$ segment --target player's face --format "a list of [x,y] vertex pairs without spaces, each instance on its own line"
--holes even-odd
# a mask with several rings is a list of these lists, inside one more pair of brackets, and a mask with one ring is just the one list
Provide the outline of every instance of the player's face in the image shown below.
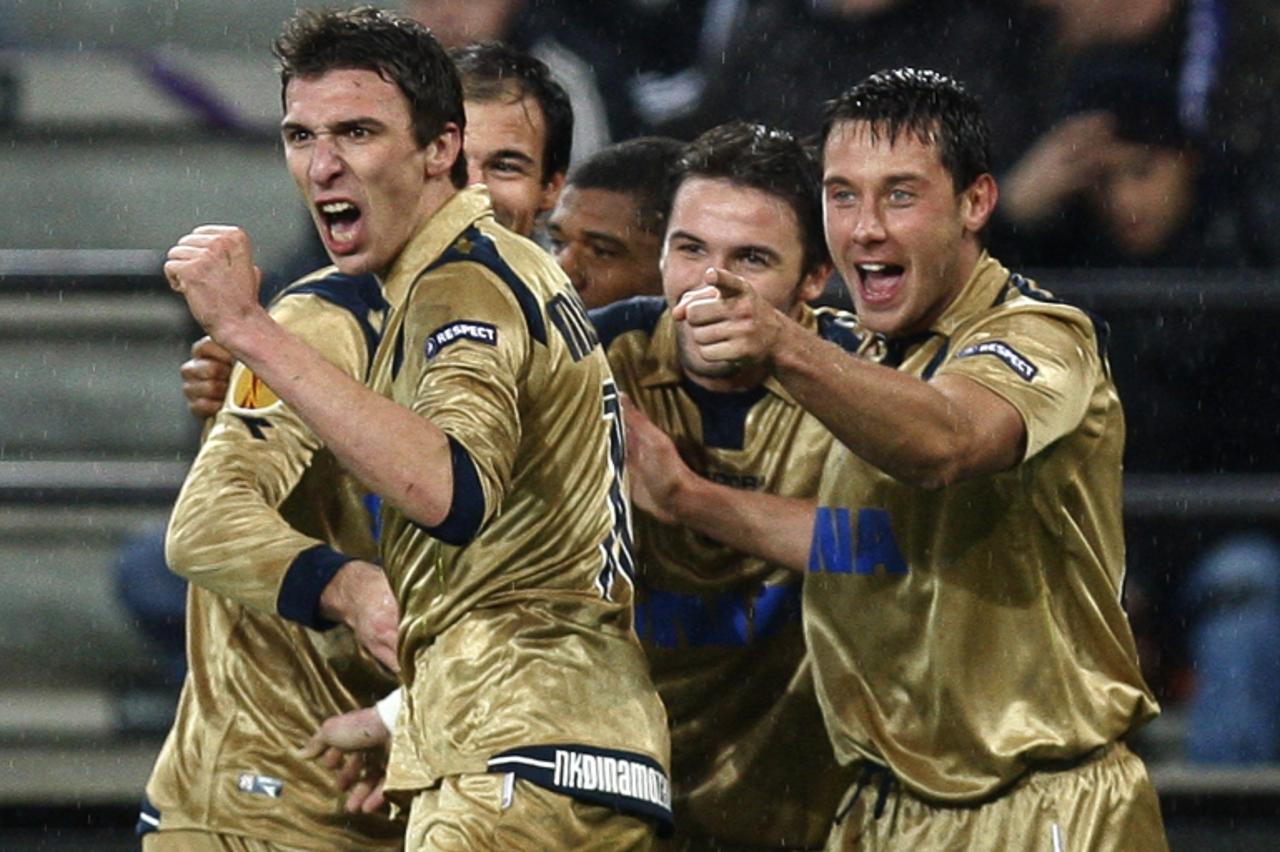
[[[803,301],[816,297],[822,289],[824,274],[803,275],[804,251],[799,222],[790,204],[778,196],[726,180],[695,177],[683,181],[673,199],[662,256],[662,280],[664,294],[669,304],[675,306],[686,292],[704,286],[704,274],[709,267],[723,269],[744,279],[762,298],[781,311],[796,317]],[[728,364],[705,362],[685,340],[688,326],[680,322],[677,332],[682,366],[691,376],[712,379],[729,377],[738,369]]]
[[1195,167],[1192,156],[1179,150],[1118,141],[1113,143],[1107,165],[1091,195],[1094,209],[1115,246],[1128,257],[1141,260],[1157,254],[1166,247],[1191,215],[1195,192]]
[[542,165],[546,138],[546,126],[542,111],[535,99],[525,97],[518,100],[466,101],[464,105],[467,119],[464,146],[467,160],[469,183],[485,183],[492,198],[496,219],[504,226],[525,236],[532,234],[538,215],[554,205],[563,181],[562,173],[544,181]]
[[874,140],[865,122],[841,122],[834,127],[824,147],[824,220],[828,245],[836,267],[847,282],[861,322],[874,331],[893,337],[925,331],[962,289],[981,252],[976,235],[989,216],[995,200],[995,184],[987,174],[958,194],[935,146],[924,144],[911,134],[902,134],[891,143],[882,133]]
[[334,70],[317,77],[295,78],[287,85],[282,126],[287,165],[306,202],[326,250],[340,270],[348,274],[385,273],[430,211],[425,192],[433,143],[421,148],[415,138],[407,100],[397,86],[370,70]]
[[588,308],[600,307],[634,295],[656,295],[662,292],[659,262],[662,244],[661,236],[642,228],[640,214],[632,195],[603,189],[582,189],[569,185],[564,191],[547,221],[547,232],[557,261],[564,270]]

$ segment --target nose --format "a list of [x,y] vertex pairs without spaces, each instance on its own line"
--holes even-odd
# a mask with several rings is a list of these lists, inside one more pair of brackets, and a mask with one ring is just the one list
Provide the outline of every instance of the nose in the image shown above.
[[863,244],[881,241],[885,238],[883,223],[878,206],[868,203],[860,205],[854,219],[853,232],[852,236],[855,241]]
[[577,291],[581,292],[586,289],[587,285],[580,253],[571,242],[564,242],[555,253],[555,259],[567,276]]
[[308,176],[315,184],[324,185],[332,181],[343,170],[343,161],[332,139],[327,135],[318,135],[311,149],[311,157],[308,170]]

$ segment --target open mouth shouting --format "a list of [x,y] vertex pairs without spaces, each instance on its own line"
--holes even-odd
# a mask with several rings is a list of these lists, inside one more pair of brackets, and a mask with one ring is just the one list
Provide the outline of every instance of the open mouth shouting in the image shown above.
[[898,294],[904,278],[904,267],[896,264],[877,262],[863,262],[855,264],[858,277],[858,289],[863,302],[869,306],[883,305],[893,301]]
[[330,200],[316,203],[317,209],[323,226],[321,230],[327,248],[332,252],[340,255],[352,253],[356,250],[361,232],[362,212],[356,204],[347,200]]

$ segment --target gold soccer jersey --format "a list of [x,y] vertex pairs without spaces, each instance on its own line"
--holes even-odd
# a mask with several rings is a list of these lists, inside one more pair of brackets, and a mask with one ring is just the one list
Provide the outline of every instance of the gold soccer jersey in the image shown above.
[[403,309],[392,312],[373,368],[373,387],[442,428],[450,440],[454,489],[449,517],[433,530],[419,527],[393,509],[384,510],[382,553],[402,614],[399,650],[406,690],[393,742],[387,789],[409,792],[427,789],[445,776],[504,771],[573,797],[664,822],[669,820],[667,723],[633,630],[630,526],[622,476],[623,436],[616,387],[584,310],[564,275],[538,246],[496,225],[484,194],[468,189],[447,203],[411,241],[386,280],[388,291],[406,291]]
[[[663,525],[643,513],[635,518],[638,577],[637,629],[670,718],[677,827],[682,835],[763,848],[821,845],[847,779],[836,765],[816,702],[801,627],[801,576],[747,555],[683,527]],[[677,444],[682,456],[700,476],[735,487],[798,498],[815,498],[821,469],[833,439],[817,419],[806,413],[773,378],[751,392],[712,393],[682,376],[674,324],[662,298],[640,297],[591,312],[620,388]],[[859,346],[850,315],[828,309],[804,309],[805,326],[853,350]]]
[[1123,736],[1159,712],[1139,670],[1134,643],[1121,603],[1124,559],[1121,501],[1122,410],[1106,364],[1103,333],[1085,312],[1062,304],[984,255],[962,293],[925,334],[885,346],[883,363],[924,379],[943,374],[965,376],[1009,401],[1024,418],[1027,440],[1024,461],[1014,469],[931,491],[900,483],[836,445],[824,470],[804,598],[805,628],[824,714],[842,763],[865,757],[887,765],[910,792],[932,801],[964,803],[988,799],[1031,769],[1074,761]]
[[[324,624],[315,609],[327,580],[350,558],[376,559],[376,546],[364,492],[302,422],[241,364],[233,369],[227,402],[214,421],[176,503],[166,542],[170,565],[193,582],[188,593],[187,638],[189,668],[174,724],[148,783],[141,828],[190,829],[252,837],[300,848],[333,849],[398,848],[402,827],[379,815],[347,815],[332,771],[294,755],[327,717],[368,705],[394,686],[394,679],[360,648],[349,628]],[[387,305],[375,281],[326,272],[303,279],[280,296],[270,309],[273,317],[355,378],[364,381]]]

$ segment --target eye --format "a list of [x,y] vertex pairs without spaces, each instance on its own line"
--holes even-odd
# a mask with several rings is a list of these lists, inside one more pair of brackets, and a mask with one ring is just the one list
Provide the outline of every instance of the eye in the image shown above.
[[508,177],[522,176],[527,174],[527,169],[521,162],[513,160],[497,160],[490,163],[487,170],[492,173]]
[[619,252],[612,248],[593,244],[590,248],[593,256],[599,259],[611,259],[617,257]]
[[743,254],[741,258],[743,263],[750,266],[761,267],[769,265],[769,257],[765,254],[755,249],[748,249]]
[[348,129],[347,134],[348,138],[355,140],[363,140],[368,138],[371,134],[368,128],[361,126],[354,126]]
[[916,198],[915,194],[903,189],[892,189],[887,196],[890,203],[898,206],[909,204]]
[[694,257],[701,256],[704,252],[703,246],[699,244],[688,242],[677,243],[673,248],[677,252],[683,255]]
[[314,138],[310,131],[300,128],[289,128],[282,132],[283,139],[287,145],[296,146],[303,144]]
[[828,187],[827,196],[828,201],[838,206],[847,206],[853,204],[856,200],[856,196],[854,192],[846,187]]

